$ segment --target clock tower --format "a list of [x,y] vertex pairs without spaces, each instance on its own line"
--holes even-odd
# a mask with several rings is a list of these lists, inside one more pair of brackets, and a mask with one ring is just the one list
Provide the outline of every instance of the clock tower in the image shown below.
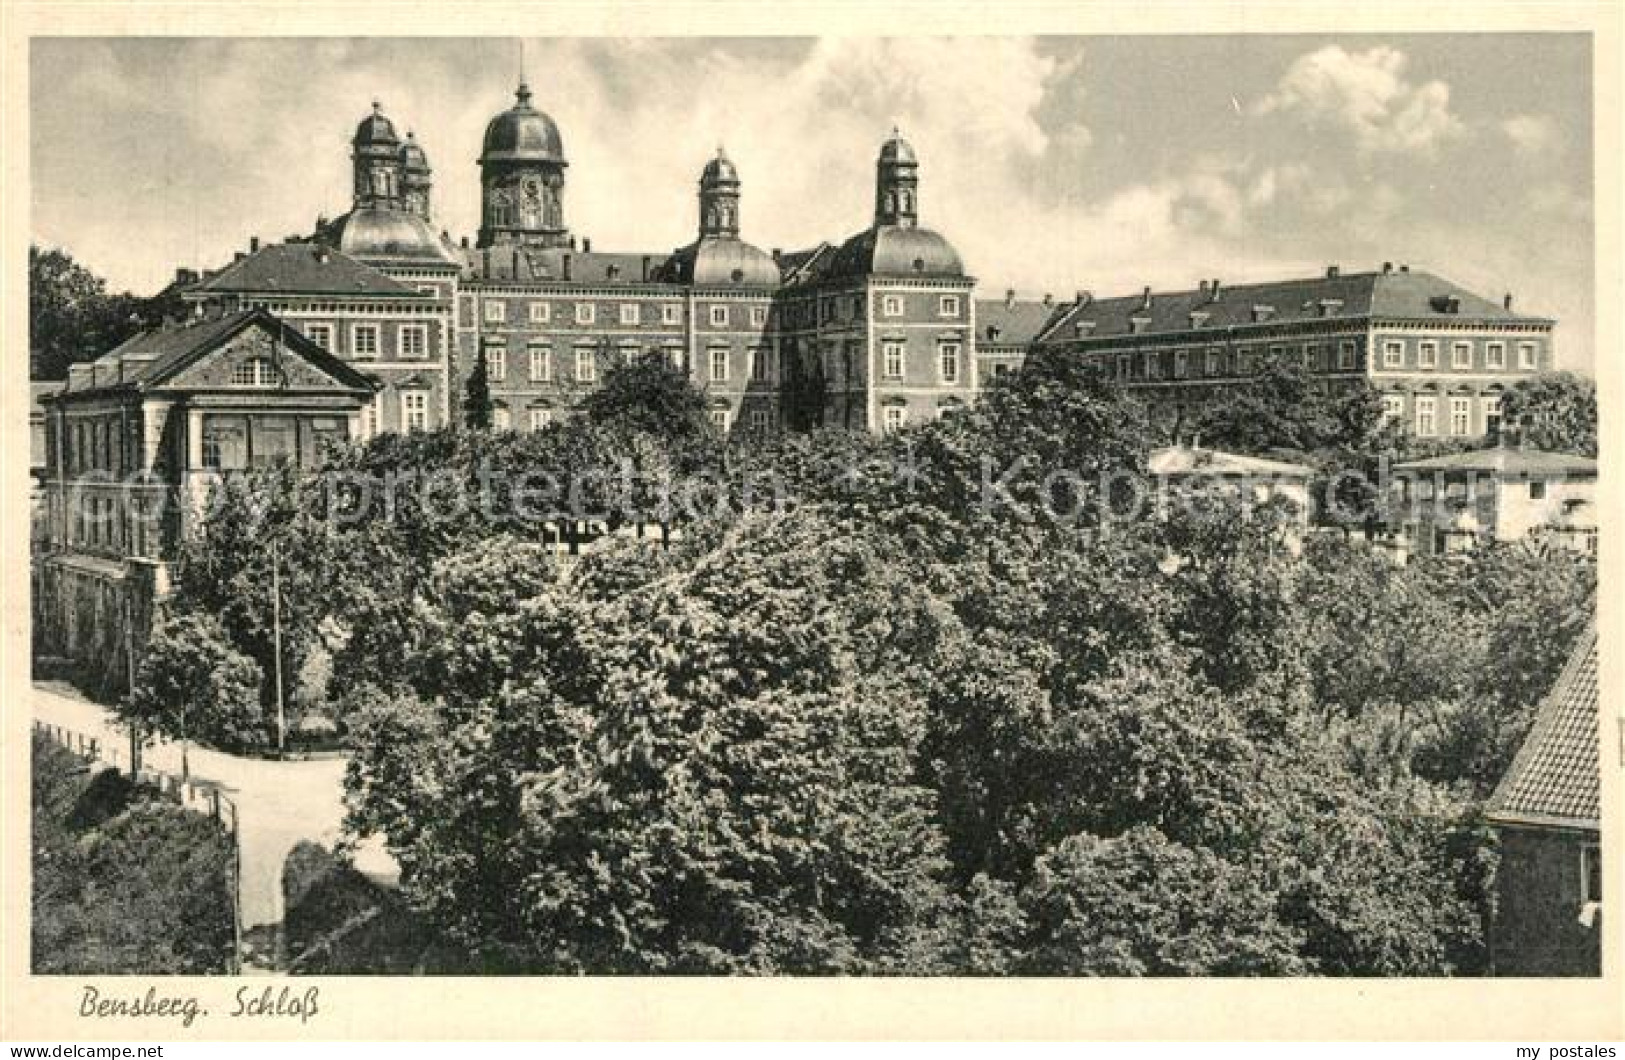
[[567,165],[558,128],[549,116],[531,106],[531,90],[522,80],[516,92],[516,105],[492,118],[486,130],[480,159],[482,190],[482,222],[477,239],[479,248],[509,244],[543,247],[566,247],[569,237],[563,213],[564,171]]

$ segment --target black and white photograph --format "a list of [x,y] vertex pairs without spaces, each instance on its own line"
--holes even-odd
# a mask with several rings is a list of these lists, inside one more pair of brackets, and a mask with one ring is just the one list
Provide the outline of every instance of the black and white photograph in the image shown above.
[[[1625,757],[1625,711],[1601,676],[1599,365],[1618,357],[1619,264],[1599,240],[1599,212],[1616,210],[1618,159],[1599,158],[1597,36],[1586,29],[1468,31],[1009,32],[991,12],[979,33],[576,33],[518,18],[506,33],[398,35],[384,19],[346,34],[55,33],[10,43],[27,70],[26,138],[9,162],[28,188],[8,250],[27,254],[28,474],[6,507],[30,528],[7,598],[7,635],[26,636],[26,777],[6,776],[30,881],[7,950],[29,978],[60,983],[87,1034],[231,1033],[235,1006],[295,1034],[333,1016],[332,977],[1027,979],[1619,979],[1617,800]],[[239,979],[251,989],[167,988],[173,976]]]

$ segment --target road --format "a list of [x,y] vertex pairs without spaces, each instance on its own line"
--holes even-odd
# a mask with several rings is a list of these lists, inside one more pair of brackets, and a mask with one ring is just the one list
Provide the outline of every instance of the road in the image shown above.
[[[244,929],[280,923],[283,917],[281,875],[287,853],[301,840],[312,840],[330,846],[343,837],[343,792],[344,760],[276,761],[238,756],[193,746],[186,755],[193,780],[219,785],[237,806],[242,869],[241,900]],[[128,770],[129,736],[107,708],[85,699],[69,686],[56,682],[38,682],[31,687],[31,711],[35,718],[96,739],[107,749],[116,750],[119,767]],[[355,856],[356,868],[376,881],[391,885],[398,881],[398,870],[380,840],[373,838],[359,844]],[[182,772],[182,748],[174,742],[160,742],[143,748],[143,765],[179,776]]]

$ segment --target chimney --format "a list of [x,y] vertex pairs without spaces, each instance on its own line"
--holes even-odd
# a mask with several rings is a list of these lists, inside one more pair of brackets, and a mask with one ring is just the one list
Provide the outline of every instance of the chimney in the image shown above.
[[1219,301],[1221,297],[1221,291],[1220,280],[1214,277],[1209,284],[1209,300],[1213,302]]
[[1399,271],[1402,273],[1407,273],[1410,271],[1408,263],[1406,264],[1401,264],[1399,267]]
[[234,253],[233,263],[240,262],[246,258],[246,253],[241,251],[238,251]]
[[1093,299],[1092,293],[1087,290],[1081,290],[1077,292],[1077,304],[1079,308],[1086,308],[1092,305]]
[[589,237],[582,237],[582,252],[589,254],[592,252],[592,245]]
[[1340,267],[1334,264],[1328,266],[1325,274],[1327,279],[1335,279],[1340,277]]
[[781,257],[782,253],[782,248],[774,247],[771,251],[771,256],[774,262],[777,263]]
[[1208,281],[1204,279],[1199,282],[1199,295],[1206,296],[1208,292]]
[[470,246],[470,241],[468,235],[461,236],[460,245],[462,250],[468,250]]
[[1015,290],[1012,288],[1005,291],[1004,305],[1008,309],[1013,307],[1015,302]]
[[1152,289],[1148,284],[1143,290],[1140,308],[1145,309],[1150,308],[1152,300]]
[[249,253],[257,253],[260,248],[260,242],[259,238],[256,234],[255,236],[251,236],[249,244]]
[[521,255],[519,247],[516,245],[512,248],[511,269],[511,275],[515,280],[520,279],[520,265]]
[[1053,306],[1054,302],[1052,294],[1048,292],[1043,295],[1042,304],[1046,307]]
[[642,258],[641,271],[641,280],[645,282],[649,281],[651,269],[651,256],[645,254]]
[[317,244],[314,251],[314,256],[316,261],[321,264],[327,263],[330,258],[330,252],[328,247],[323,244]]
[[492,273],[492,255],[490,247],[484,247],[482,256],[483,264],[483,273],[486,278],[490,278]]
[[569,248],[573,253],[577,248],[577,237],[572,234],[569,240]]
[[1507,311],[1511,311],[1513,307],[1513,295],[1511,292],[1507,292],[1504,296],[1503,301],[1503,308]]
[[562,278],[567,281],[572,279],[572,254],[567,253],[562,256]]
[[1393,263],[1390,261],[1384,261],[1382,267],[1383,274],[1390,274],[1393,270]]

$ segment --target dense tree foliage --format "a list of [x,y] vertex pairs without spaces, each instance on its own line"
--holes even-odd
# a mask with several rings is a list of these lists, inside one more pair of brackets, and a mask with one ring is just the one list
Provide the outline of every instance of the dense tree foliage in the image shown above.
[[177,740],[195,739],[228,749],[250,748],[263,743],[267,736],[266,716],[261,703],[262,671],[256,662],[235,649],[220,621],[212,616],[184,612],[167,614],[155,625],[144,651],[133,692],[118,706],[121,716],[138,723],[149,738],[158,735]]
[[489,383],[489,370],[486,352],[483,346],[477,353],[475,365],[466,382],[463,404],[463,424],[473,431],[489,431],[492,425],[493,413],[491,393]]
[[1502,400],[1502,423],[1519,431],[1520,439],[1535,448],[1596,457],[1598,408],[1595,383],[1590,378],[1566,371],[1551,371],[1520,380],[1508,389]]
[[105,280],[78,263],[65,250],[29,246],[30,375],[36,379],[64,379],[70,364],[99,357],[141,330],[157,326],[166,316],[182,311],[178,298],[166,294],[144,299],[128,293],[108,293]]
[[174,975],[223,974],[230,965],[232,940],[231,843],[215,822],[132,786],[113,769],[90,775],[81,759],[36,734],[32,750],[32,950],[34,974],[111,975],[115,974]]

